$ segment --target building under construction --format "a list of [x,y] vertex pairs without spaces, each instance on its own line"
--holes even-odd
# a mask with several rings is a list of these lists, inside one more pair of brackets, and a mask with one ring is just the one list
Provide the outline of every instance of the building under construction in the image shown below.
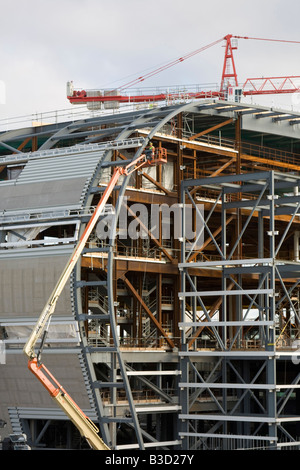
[[299,359],[300,292],[299,288],[300,178],[300,114],[217,99],[198,99],[101,113],[97,116],[10,130],[0,133],[0,279],[1,374],[0,389],[0,417],[7,426],[0,430],[2,438],[13,433],[25,433],[31,449],[87,449],[87,443],[78,430],[28,370],[23,348],[32,329],[110,180],[113,170],[142,156],[151,140],[156,149],[166,149],[165,164],[143,167],[120,177],[61,294],[41,346],[43,361],[92,422],[99,428],[99,434],[110,449],[158,449],[183,450],[300,448]]

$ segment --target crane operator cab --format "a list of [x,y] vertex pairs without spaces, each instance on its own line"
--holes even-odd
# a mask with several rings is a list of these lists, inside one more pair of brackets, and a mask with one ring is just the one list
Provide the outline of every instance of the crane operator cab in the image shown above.
[[146,148],[144,153],[145,155],[145,162],[147,165],[158,165],[163,164],[167,162],[167,150],[164,148],[159,148],[155,149],[151,141],[148,146]]

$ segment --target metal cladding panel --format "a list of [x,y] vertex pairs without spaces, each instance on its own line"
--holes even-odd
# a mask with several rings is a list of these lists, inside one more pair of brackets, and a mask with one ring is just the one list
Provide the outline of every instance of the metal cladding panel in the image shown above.
[[[0,259],[0,318],[12,318],[33,317],[38,318],[48,299],[70,255],[55,255],[55,251],[52,256],[38,257],[26,257],[12,258],[8,256]],[[65,316],[72,315],[72,302],[70,288],[68,283],[62,293],[56,307],[55,314]]]
[[16,180],[7,182],[0,182],[0,211],[11,211],[24,210],[52,208],[60,207],[81,208],[86,191],[100,160],[104,153],[97,151],[88,153],[86,152],[75,154],[55,156],[46,156],[28,162]]
[[65,155],[53,157],[47,157],[30,161],[27,164],[17,179],[16,183],[17,185],[27,183],[34,183],[42,181],[51,181],[55,180],[82,177],[88,178],[92,175],[99,161],[102,156],[103,152],[85,153],[78,153],[80,154]]
[[[59,413],[59,409],[45,389],[29,371],[27,367],[27,358],[21,352],[17,354],[7,354],[5,364],[0,364],[0,415],[7,423],[6,429],[1,429],[1,437],[3,438],[14,431],[11,425],[8,410],[11,407],[24,407],[24,410],[29,409],[28,416],[39,418],[39,410],[42,418],[45,414],[44,410],[48,410],[49,418],[54,417]],[[73,354],[48,354],[44,353],[43,360],[47,368],[49,368],[55,377],[64,387],[70,394],[77,404],[83,409],[90,410],[90,404],[78,356]],[[35,412],[31,409],[34,405]],[[65,414],[61,418],[66,419]]]
[[31,183],[13,186],[0,186],[0,211],[27,210],[40,208],[40,209],[64,206],[81,207],[81,199],[86,183],[86,178],[79,177],[67,180],[51,181]]

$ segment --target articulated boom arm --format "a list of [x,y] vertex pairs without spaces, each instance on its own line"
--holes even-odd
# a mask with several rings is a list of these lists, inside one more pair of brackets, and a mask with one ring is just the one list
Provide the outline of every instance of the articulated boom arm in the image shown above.
[[29,369],[38,379],[48,391],[52,397],[79,430],[82,436],[84,436],[92,448],[96,450],[110,450],[99,436],[97,428],[72,399],[50,372],[41,362],[35,351],[36,344],[42,335],[46,325],[54,311],[59,297],[69,278],[84,248],[87,241],[99,218],[104,209],[106,203],[114,189],[121,175],[128,175],[140,168],[147,166],[165,163],[166,159],[166,154],[165,149],[157,149],[157,153],[147,160],[144,154],[139,157],[125,166],[116,167],[110,181],[105,190],[97,206],[63,271],[38,320],[24,347],[23,351],[29,359],[28,364]]
[[111,450],[104,442],[98,434],[99,430],[89,418],[84,413],[72,399],[50,372],[43,364],[38,364],[37,358],[29,360],[28,365],[29,370],[33,373],[48,391],[53,399],[69,418],[88,442],[92,449],[97,450]]
[[117,167],[114,172],[112,177],[101,198],[92,216],[74,250],[59,279],[52,293],[39,318],[24,348],[24,352],[31,360],[36,356],[34,348],[43,331],[46,324],[50,317],[53,313],[60,295],[67,282],[84,248],[86,243],[102,212],[108,199],[112,192],[117,182],[119,177],[123,172],[125,168]]

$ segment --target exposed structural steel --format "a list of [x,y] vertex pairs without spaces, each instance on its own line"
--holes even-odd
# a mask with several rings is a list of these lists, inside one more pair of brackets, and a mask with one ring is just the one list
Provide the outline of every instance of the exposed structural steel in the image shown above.
[[[47,334],[46,325],[50,320],[55,310],[56,305],[61,293],[78,261],[91,233],[104,210],[105,206],[121,175],[126,175],[130,174],[138,169],[153,165],[163,164],[166,160],[161,149],[157,149],[156,153],[147,158],[145,154],[142,155],[126,165],[115,168],[112,177],[99,202],[71,256],[37,322],[24,348],[24,352],[29,359],[28,367],[50,393],[53,398],[65,412],[87,440],[93,449],[100,450],[109,450],[109,448],[98,435],[98,430],[91,421],[73,401],[61,385],[57,382],[49,371],[41,362],[41,347],[37,355],[35,349],[37,342],[43,334],[42,343],[44,342]],[[138,426],[136,421],[134,407],[131,410],[136,430]],[[143,448],[142,440],[137,430],[137,435],[140,448]]]
[[29,359],[28,367],[40,381],[49,392],[53,398],[61,407],[66,413],[75,425],[79,428],[81,433],[87,440],[92,448],[99,450],[107,450],[109,449],[98,435],[97,430],[93,424],[76,405],[68,394],[54,378],[40,361],[40,351],[37,355],[34,349],[37,342],[43,334],[47,333],[46,326],[54,312],[57,301],[76,264],[95,225],[104,210],[105,205],[121,173],[117,168],[109,185],[104,193],[74,251],[50,297],[42,312],[40,317],[24,348],[24,352]]
[[[300,375],[296,368],[292,371],[299,352],[293,349],[293,341],[299,330],[299,311],[292,299],[297,295],[300,268],[298,260],[287,260],[284,249],[287,239],[291,234],[291,225],[299,217],[300,199],[298,192],[300,177],[269,171],[185,181],[182,185],[182,202],[188,200],[195,206],[192,190],[196,188],[200,191],[206,188],[216,191],[216,202],[206,218],[199,212],[203,225],[202,230],[209,234],[217,252],[214,260],[191,261],[192,250],[183,246],[180,268],[182,272],[182,290],[179,294],[182,305],[182,330],[181,375],[182,412],[179,417],[182,421],[181,437],[186,441],[185,448],[211,448],[211,442],[218,442],[222,448],[227,449],[227,441],[236,441],[236,448],[253,448],[254,444],[272,448],[283,448],[282,436],[288,435],[290,444],[299,445],[296,428],[299,424],[300,416],[290,415],[288,403],[294,393],[298,394]],[[220,274],[219,282],[214,288],[201,286],[193,273],[202,269],[217,270]],[[191,412],[193,405],[204,394],[209,394],[216,404],[216,410],[204,413]],[[205,377],[197,370],[197,363],[208,359],[214,361],[214,366],[210,374]],[[217,212],[221,230],[221,240],[217,242],[209,225]],[[234,212],[239,229],[233,241],[227,225],[228,219]],[[290,372],[292,376],[287,383],[282,371],[283,359],[291,361]],[[279,332],[277,315],[284,308],[288,308]],[[252,239],[256,242],[251,250],[246,248],[247,233],[250,229]],[[193,316],[190,320],[186,316],[188,305],[192,305]],[[279,219],[286,216],[284,225]],[[185,335],[189,329],[193,331],[189,336]],[[208,424],[204,432],[203,425],[204,421]],[[295,242],[299,247],[299,235]]]
[[[15,130],[0,135],[0,178],[0,333],[7,350],[6,365],[1,365],[0,403],[1,417],[10,423],[13,432],[26,432],[32,448],[54,448],[60,445],[77,449],[84,446],[61,409],[55,406],[43,389],[24,368],[22,353],[26,341],[77,245],[87,233],[89,221],[110,183],[114,170],[140,160],[150,140],[157,149],[166,149],[168,157],[163,165],[145,167],[119,178],[107,202],[96,229],[92,230],[75,265],[61,292],[44,341],[37,343],[48,369],[72,396],[83,412],[98,427],[105,445],[112,449],[222,449],[299,447],[297,344],[299,336],[299,187],[300,153],[299,114],[291,112],[218,100],[198,100],[193,102],[107,115],[57,125]],[[13,380],[24,385],[27,393],[15,386],[14,402],[8,395]],[[139,237],[128,236],[134,227]]]

